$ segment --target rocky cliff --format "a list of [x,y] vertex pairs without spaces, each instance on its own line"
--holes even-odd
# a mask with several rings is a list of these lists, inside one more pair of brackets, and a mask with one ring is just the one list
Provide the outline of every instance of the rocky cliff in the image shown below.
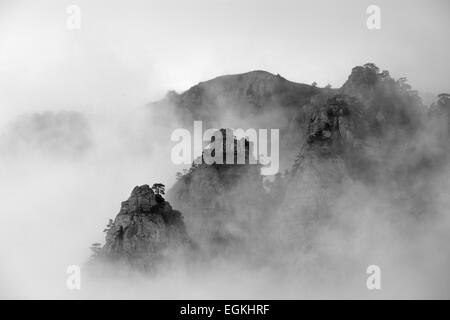
[[186,172],[179,176],[178,180],[168,194],[169,199],[185,214],[189,233],[197,244],[207,252],[215,254],[219,253],[223,255],[228,251],[238,252],[245,249],[245,245],[253,239],[254,233],[266,213],[264,206],[266,202],[264,187],[259,165],[246,163],[240,165],[232,164],[194,165]]
[[156,194],[148,185],[134,187],[129,199],[122,202],[120,211],[114,220],[110,222],[106,230],[106,242],[104,246],[95,251],[93,259],[98,262],[105,262],[114,264],[118,266],[130,266],[135,269],[146,271],[155,271],[160,264],[170,263],[174,256],[181,252],[185,254],[194,247],[187,234],[182,215],[179,211],[173,210],[170,204],[160,194]]

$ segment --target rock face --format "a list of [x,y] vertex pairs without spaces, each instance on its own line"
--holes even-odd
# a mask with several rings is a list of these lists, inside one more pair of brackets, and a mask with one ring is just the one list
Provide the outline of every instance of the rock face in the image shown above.
[[425,109],[419,96],[411,87],[407,82],[406,78],[401,78],[397,79],[392,78],[387,70],[380,71],[378,67],[372,63],[368,63],[363,66],[358,66],[353,69],[348,79],[340,89],[340,93],[356,98],[361,102],[365,110],[364,118],[369,124],[371,134],[388,138],[389,135],[394,135],[399,137],[403,134],[410,135],[419,128],[425,117]]
[[438,142],[441,149],[448,149],[448,138],[450,135],[450,94],[440,94],[438,101],[437,101],[431,105],[428,111],[428,115],[430,119],[430,127],[433,128],[433,132],[435,135],[435,137]]
[[306,249],[311,246],[315,235],[319,233],[316,227],[326,225],[332,216],[333,204],[352,179],[346,160],[354,160],[361,152],[360,144],[366,133],[363,119],[361,119],[362,110],[360,105],[350,97],[339,95],[330,97],[326,95],[311,101],[310,107],[311,111],[309,123],[306,129],[306,140],[300,151],[287,180],[283,201],[277,211],[278,220],[280,224],[278,238],[284,246],[288,246],[293,250]]
[[[355,67],[340,92],[323,92],[311,98],[310,102],[306,105],[308,121],[305,130],[306,139],[301,148],[287,181],[284,199],[276,213],[282,226],[279,238],[293,250],[309,248],[314,246],[315,237],[321,234],[320,228],[336,229],[333,220],[338,212],[335,205],[345,196],[345,192],[353,185],[360,183],[370,190],[376,190],[382,185],[383,192],[387,190],[402,210],[422,214],[430,211],[420,199],[427,198],[430,188],[418,175],[419,169],[423,164],[423,156],[431,156],[424,150],[417,150],[420,145],[416,139],[425,133],[422,130],[426,121],[424,114],[425,109],[416,93],[406,83],[406,79],[394,80],[386,70],[382,72],[373,64]],[[403,209],[409,206],[415,209]]]
[[[185,214],[189,234],[195,242],[207,253],[219,253],[224,254],[229,248],[235,251],[243,249],[252,236],[252,229],[257,228],[258,221],[264,217],[264,194],[263,181],[260,171],[260,165],[248,163],[250,146],[247,144],[242,157],[246,159],[245,163],[241,164],[220,164],[214,163],[210,165],[204,163],[193,165],[185,174],[180,174],[177,181],[168,194],[169,199]],[[231,148],[236,140],[230,131],[221,130],[223,135],[223,153],[215,150],[217,158],[225,157],[226,153],[233,151],[236,159],[240,152]]]
[[134,268],[146,271],[152,271],[161,263],[168,259],[167,253],[173,253],[180,249],[185,250],[191,247],[191,243],[187,234],[181,213],[173,209],[170,205],[160,194],[156,194],[148,185],[134,187],[128,200],[122,202],[120,211],[113,222],[106,228],[106,243],[97,254],[97,259],[129,265]]

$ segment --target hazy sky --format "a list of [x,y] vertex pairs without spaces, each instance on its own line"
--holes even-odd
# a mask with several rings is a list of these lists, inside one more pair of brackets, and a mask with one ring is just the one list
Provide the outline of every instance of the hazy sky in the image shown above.
[[[51,109],[87,109],[106,108],[112,112],[117,108],[138,106],[151,100],[157,100],[169,89],[182,91],[199,82],[222,74],[239,73],[257,69],[278,73],[292,81],[309,83],[316,81],[321,87],[329,83],[338,87],[344,82],[353,66],[371,61],[389,70],[394,77],[406,76],[415,89],[437,93],[450,90],[450,73],[448,35],[450,28],[449,10],[450,2],[417,0],[412,1],[350,0],[344,1],[228,0],[86,1],[82,0],[60,1],[0,1],[0,118],[0,122],[18,113]],[[68,31],[66,7],[72,3],[81,7],[81,30]],[[367,8],[371,3],[381,7],[381,30],[368,30],[366,26]]]

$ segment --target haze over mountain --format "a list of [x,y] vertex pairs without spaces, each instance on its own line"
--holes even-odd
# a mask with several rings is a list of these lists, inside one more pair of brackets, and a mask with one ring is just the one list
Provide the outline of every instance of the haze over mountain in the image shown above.
[[[79,0],[75,2],[1,0],[0,5],[0,211],[0,297],[9,299],[82,298],[229,299],[339,297],[398,298],[449,297],[449,240],[448,96],[442,94],[450,90],[448,33],[450,1],[446,0],[310,1],[288,0],[97,1]],[[280,175],[266,176],[266,167],[177,164],[171,161],[174,129],[191,129],[194,120],[204,120],[204,128],[280,128]],[[105,276],[88,277],[85,263],[91,254],[90,247],[105,258]],[[382,291],[366,290],[367,265],[377,264],[382,270]],[[67,290],[67,266],[81,266],[82,290]],[[372,4],[381,8],[381,29],[368,28]],[[157,205],[154,184],[167,186]],[[72,29],[76,11],[81,12],[79,29]],[[375,66],[363,66],[368,60],[389,71],[389,77]]]
[[[450,109],[450,95],[442,94],[431,107],[427,108],[405,79],[393,79],[387,71],[381,71],[372,63],[354,68],[342,88],[324,88],[291,82],[280,76],[261,71],[219,77],[199,84],[182,93],[169,92],[164,99],[149,106],[163,115],[165,111],[189,128],[194,120],[203,120],[206,128],[279,128],[283,171],[269,179],[261,177],[259,164],[193,164],[190,169],[178,174],[177,181],[166,195],[172,206],[180,210],[185,222],[187,235],[194,245],[181,260],[191,272],[206,271],[211,263],[228,266],[238,264],[247,270],[267,270],[276,274],[281,273],[296,281],[314,282],[317,277],[326,277],[332,286],[343,285],[351,296],[360,290],[354,288],[355,274],[375,260],[389,268],[390,276],[405,282],[401,269],[410,264],[408,275],[421,273],[426,266],[415,256],[420,253],[433,261],[438,258],[429,255],[437,250],[441,253],[436,269],[450,266],[442,225],[448,226],[448,213],[441,205],[447,200],[448,148]],[[130,234],[128,247],[133,251],[119,257],[128,261],[132,269],[141,267],[129,258],[135,255],[158,266],[158,259],[153,259],[156,238],[143,247],[139,233],[132,235],[125,225],[122,234]],[[437,286],[434,278],[426,276],[420,284],[411,286],[411,296],[448,296],[447,287]],[[111,262],[110,248],[121,244],[123,236],[109,230],[107,245],[99,251]],[[148,228],[132,213],[122,212],[115,219],[114,226],[129,214],[136,230]],[[405,292],[392,287],[387,295],[404,296]],[[223,137],[233,138],[232,131],[222,130]],[[401,262],[393,258],[400,252],[405,256]],[[162,224],[154,226],[163,233],[166,227]],[[346,283],[332,278],[341,274]],[[433,249],[429,252],[425,245],[430,242]]]

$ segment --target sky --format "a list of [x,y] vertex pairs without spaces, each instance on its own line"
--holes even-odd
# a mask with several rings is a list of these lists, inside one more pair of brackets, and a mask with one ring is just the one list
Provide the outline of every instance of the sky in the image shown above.
[[[152,1],[42,1],[0,0],[0,120],[0,124],[12,116],[25,112],[58,109],[98,110],[103,109],[113,112],[119,108],[131,108],[159,99],[169,90],[183,91],[200,82],[220,75],[239,73],[260,69],[279,74],[292,81],[307,83],[317,82],[321,87],[330,83],[333,87],[341,86],[354,66],[374,61],[381,69],[388,69],[394,77],[407,77],[414,88],[423,92],[437,93],[450,91],[449,64],[450,47],[446,41],[450,27],[448,16],[450,3],[444,0],[386,1],[289,1],[285,0],[245,1],[230,0]],[[381,8],[381,30],[370,30],[366,27],[367,7],[373,3]],[[81,9],[81,30],[67,29],[67,7],[73,3]]]

